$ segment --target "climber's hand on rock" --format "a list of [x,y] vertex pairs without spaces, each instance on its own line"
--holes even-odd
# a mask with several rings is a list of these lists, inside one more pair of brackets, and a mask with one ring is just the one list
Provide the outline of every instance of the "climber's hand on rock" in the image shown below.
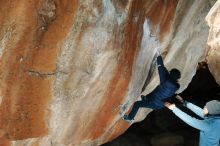
[[156,56],[160,56],[160,49],[157,49],[156,54]]

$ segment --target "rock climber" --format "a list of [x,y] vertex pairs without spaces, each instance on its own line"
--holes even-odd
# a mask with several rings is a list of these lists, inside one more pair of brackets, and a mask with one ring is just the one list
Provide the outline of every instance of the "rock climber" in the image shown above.
[[161,56],[159,55],[157,58],[157,65],[159,74],[160,82],[160,83],[152,92],[145,96],[143,95],[141,95],[141,101],[137,101],[135,102],[131,111],[128,115],[124,115],[123,118],[124,120],[128,122],[132,122],[134,119],[134,118],[140,107],[143,107],[155,109],[159,109],[164,108],[164,101],[169,98],[172,97],[179,88],[180,86],[178,82],[178,80],[181,76],[181,74],[179,70],[175,68],[171,69],[169,73],[164,64]]
[[199,146],[220,146],[220,142],[219,144],[220,138],[220,101],[216,100],[214,100],[207,102],[203,109],[191,103],[184,100],[183,99],[182,97],[178,96],[177,95],[177,99],[185,106],[196,114],[204,120],[200,120],[192,117],[185,113],[175,106],[175,104],[172,104],[168,102],[165,102],[165,106],[171,110],[172,110],[173,113],[186,123],[191,126],[199,130],[200,130],[200,135]]

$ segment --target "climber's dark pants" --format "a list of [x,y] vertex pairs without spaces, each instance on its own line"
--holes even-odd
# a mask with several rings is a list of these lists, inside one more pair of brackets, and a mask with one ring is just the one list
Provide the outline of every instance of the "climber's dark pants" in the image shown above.
[[141,101],[137,101],[135,102],[131,111],[128,116],[129,121],[130,120],[134,119],[135,116],[139,109],[139,108],[144,107],[146,107],[148,105],[147,101],[143,100]]
[[137,101],[135,102],[131,111],[128,116],[128,119],[133,120],[135,116],[139,109],[139,108],[143,107],[155,109],[160,109],[164,107],[163,102],[159,100],[155,100],[152,94],[150,94],[144,97],[146,98],[141,100],[142,101]]

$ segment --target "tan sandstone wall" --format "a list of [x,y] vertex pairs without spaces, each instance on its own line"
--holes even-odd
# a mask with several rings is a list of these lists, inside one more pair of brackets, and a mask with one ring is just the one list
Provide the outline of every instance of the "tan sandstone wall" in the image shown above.
[[209,68],[211,72],[215,78],[218,84],[220,85],[220,1],[218,0],[214,6],[212,8],[208,14],[206,18],[206,22],[207,21],[210,28],[209,33],[208,41],[207,43],[209,47],[207,49],[207,57],[206,57]]

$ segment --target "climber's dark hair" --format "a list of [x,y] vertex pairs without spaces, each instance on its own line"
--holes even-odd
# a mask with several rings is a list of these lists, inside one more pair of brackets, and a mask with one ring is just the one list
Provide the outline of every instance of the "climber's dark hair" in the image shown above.
[[181,73],[178,69],[174,68],[170,70],[170,74],[171,80],[172,78],[175,82],[176,81],[181,78]]

